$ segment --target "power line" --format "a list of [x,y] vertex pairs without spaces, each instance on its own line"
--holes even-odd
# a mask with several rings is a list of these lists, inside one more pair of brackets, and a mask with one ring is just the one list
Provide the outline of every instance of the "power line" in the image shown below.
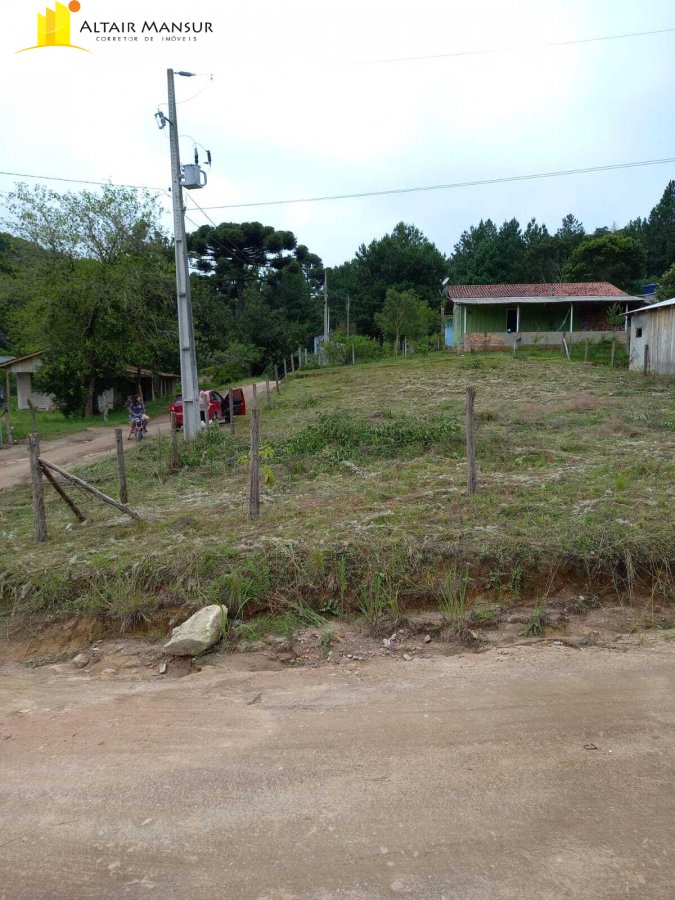
[[410,62],[471,56],[518,52],[525,50],[551,48],[618,40],[636,37],[642,37],[675,32],[675,27],[666,27],[666,28],[644,31],[566,40],[524,45],[513,45],[505,47],[478,49],[428,55],[423,55],[366,60],[359,62],[359,65],[373,65],[404,62]]
[[[248,202],[244,203],[215,205],[202,208],[193,200],[196,207],[215,225],[214,221],[207,214],[206,210],[218,210],[317,202],[347,199],[356,199],[370,197],[461,188],[550,178],[668,164],[675,162],[675,157],[663,158],[554,171],[441,184],[339,194],[286,199]],[[62,181],[72,183],[127,187],[165,194],[167,190],[143,185],[122,184],[108,181],[89,181],[31,174],[0,171],[0,175],[6,175],[43,180]]]
[[[252,264],[250,260],[246,258],[244,252],[232,244],[228,247],[216,236],[210,235],[208,240],[213,243],[217,244],[223,250],[243,265],[248,266]],[[208,220],[216,230],[218,227],[214,220],[201,207],[190,194],[189,199],[194,205]],[[191,223],[198,229],[203,226],[196,226],[196,223],[190,218],[186,216]]]
[[44,181],[54,181],[79,184],[102,186],[106,186],[125,187],[134,189],[155,191],[165,193],[166,188],[157,188],[144,185],[117,183],[110,181],[105,181],[87,180],[71,178],[24,173],[0,171],[0,175],[15,177],[34,179]]
[[189,198],[190,202],[192,202],[197,210],[201,212],[209,221],[214,227],[218,227],[215,222],[208,214],[197,202],[190,194]]
[[[210,239],[221,247],[225,252],[230,254],[241,263],[244,265],[251,265],[251,261],[247,259],[243,251],[242,251],[233,244],[229,244],[229,249],[218,237],[210,236]],[[194,205],[208,220],[214,228],[218,228],[216,222],[206,213],[191,195],[189,198]],[[194,224],[193,219],[189,220]]]
[[397,194],[443,190],[475,186],[480,186],[591,173],[674,163],[675,157],[622,163],[530,174],[498,177],[494,178],[424,186],[397,188],[375,191],[367,191],[343,194],[230,204],[200,208],[203,213],[207,210],[214,210],[316,202],[347,199],[353,199]]
[[[165,198],[170,195],[166,188],[162,189],[141,185],[78,179],[22,173],[0,171],[0,175],[4,175],[27,178],[45,181],[54,181],[89,185],[123,187],[141,190],[148,190],[153,191]],[[249,260],[245,259],[239,250],[233,244],[229,249],[219,240],[215,238],[210,239],[220,245],[223,250],[236,256],[239,254],[239,261],[247,265],[251,264]],[[190,197],[189,198],[211,223],[214,227],[218,227],[213,219]],[[201,227],[191,219],[185,216],[197,229]],[[8,191],[0,191],[0,195],[13,193]]]

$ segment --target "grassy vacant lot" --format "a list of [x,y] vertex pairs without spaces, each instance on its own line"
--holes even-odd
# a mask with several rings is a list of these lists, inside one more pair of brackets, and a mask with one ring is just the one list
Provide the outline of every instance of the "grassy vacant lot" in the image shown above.
[[[359,366],[301,372],[261,414],[269,484],[264,487],[261,520],[250,524],[247,514],[247,419],[238,419],[236,436],[214,428],[183,453],[183,468],[170,473],[168,437],[149,440],[128,454],[131,504],[148,519],[141,526],[86,498],[81,501],[91,520],[79,527],[55,496],[48,494],[49,544],[33,544],[29,488],[0,493],[0,596],[5,618],[92,613],[127,627],[172,609],[222,600],[238,618],[256,613],[289,614],[303,620],[357,609],[372,621],[384,612],[394,619],[410,605],[439,605],[450,610],[481,595],[505,604],[520,598],[544,605],[549,594],[569,584],[593,599],[607,595],[661,605],[675,602],[673,586],[675,483],[675,409],[673,381],[582,363],[541,352],[513,359],[505,354],[432,355]],[[479,494],[467,498],[463,424],[465,388],[475,384]],[[116,494],[114,461],[105,460],[80,472],[110,494]]]

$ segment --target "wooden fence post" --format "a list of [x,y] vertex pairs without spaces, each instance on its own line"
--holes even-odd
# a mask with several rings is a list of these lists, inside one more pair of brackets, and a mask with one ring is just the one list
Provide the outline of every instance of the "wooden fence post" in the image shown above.
[[295,370],[294,353],[292,353],[290,357],[291,369],[292,375],[295,376]]
[[585,339],[584,356],[584,362],[588,362],[589,352],[589,339],[587,338]]
[[284,379],[285,380],[286,380],[288,375],[286,358],[284,357],[283,361]]
[[297,352],[298,354],[298,368],[302,368],[302,349],[303,348],[299,347]]
[[475,387],[469,385],[466,392],[466,440],[467,456],[468,478],[467,486],[469,495],[475,494],[477,485],[475,458],[474,431],[474,404],[476,393]]
[[271,409],[271,400],[272,400],[271,396],[270,381],[269,377],[266,377],[266,383],[265,388],[267,407],[269,409]]
[[6,408],[5,412],[7,420],[6,424],[8,443],[10,446],[15,443],[11,423],[10,405],[11,397],[10,380],[9,371],[6,371],[6,389],[5,393],[6,399]]
[[351,349],[352,363],[354,366],[355,362],[355,346],[353,342],[352,341]]
[[115,428],[115,435],[117,458],[119,493],[120,502],[126,505],[128,502],[128,488],[125,467],[124,451],[123,432],[121,428]]
[[276,391],[278,395],[280,393],[279,372],[278,365],[275,364],[274,369],[276,387]]
[[126,505],[122,504],[93,487],[83,480],[69,473],[57,465],[42,458],[38,458],[37,463],[44,469],[49,469],[52,473],[56,473],[69,482],[91,494],[99,500],[119,510],[137,521],[142,521],[141,516]]
[[650,368],[650,358],[649,345],[646,343],[644,347],[644,373],[645,375],[649,374]]
[[256,383],[252,383],[252,406],[254,409],[258,409],[257,387]]
[[43,475],[55,489],[57,493],[70,509],[80,523],[86,523],[86,518],[69,496],[61,487],[52,474],[46,467],[41,464],[40,467]]
[[47,530],[46,513],[43,490],[42,471],[39,460],[39,440],[36,434],[30,434],[28,438],[28,442],[32,495],[32,504],[35,521],[35,540],[39,543],[47,542]]
[[249,516],[251,520],[259,518],[260,508],[260,481],[259,458],[259,411],[256,405],[251,410],[251,431],[250,446],[249,469]]
[[611,352],[610,367],[610,368],[614,368],[615,357],[616,343],[616,339],[615,336],[612,340]]
[[176,413],[171,411],[170,418],[170,442],[171,446],[170,453],[170,461],[169,465],[172,470],[179,468],[180,464],[180,460],[178,450],[176,419]]
[[[32,429],[32,433],[37,436],[38,433],[35,408],[32,402],[29,397],[28,402],[29,409],[31,417]],[[38,456],[39,454],[39,446],[38,448]]]
[[228,394],[229,400],[229,404],[230,432],[233,437],[235,433],[234,399],[233,398],[233,389],[231,386]]

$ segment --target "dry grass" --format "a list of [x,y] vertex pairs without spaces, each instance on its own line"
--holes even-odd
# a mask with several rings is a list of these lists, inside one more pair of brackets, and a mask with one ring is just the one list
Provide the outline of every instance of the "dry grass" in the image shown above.
[[[503,592],[513,570],[520,570],[519,591],[527,595],[551,571],[586,579],[628,594],[657,588],[660,600],[672,589],[675,422],[672,381],[550,358],[471,354],[463,357],[443,354],[306,373],[285,385],[272,410],[262,410],[263,437],[274,449],[274,484],[264,489],[261,520],[252,525],[246,515],[247,467],[236,462],[246,449],[247,422],[238,421],[236,440],[212,432],[185,458],[186,466],[172,476],[167,470],[168,442],[148,441],[128,456],[131,501],[149,520],[141,528],[84,499],[90,522],[84,529],[73,525],[55,497],[48,495],[50,543],[36,548],[31,539],[30,493],[25,487],[0,494],[0,594],[5,615],[94,613],[124,621],[140,621],[162,606],[196,606],[216,599],[240,607],[244,616],[263,609],[277,613],[300,599],[315,609],[334,612],[363,604],[363,584],[377,584],[377,602],[399,608],[434,601],[444,577],[458,566],[472,575],[471,592]],[[476,385],[478,493],[470,502],[466,495],[462,421],[466,385]],[[115,490],[113,462],[108,459],[84,470],[110,492]]]

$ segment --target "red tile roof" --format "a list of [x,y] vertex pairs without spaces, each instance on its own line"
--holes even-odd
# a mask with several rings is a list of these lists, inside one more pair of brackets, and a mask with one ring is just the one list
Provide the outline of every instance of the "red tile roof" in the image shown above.
[[630,296],[608,282],[590,282],[586,283],[559,283],[513,284],[464,285],[447,285],[446,294],[449,299],[482,299],[518,297],[598,297],[602,296],[613,297],[625,297]]

